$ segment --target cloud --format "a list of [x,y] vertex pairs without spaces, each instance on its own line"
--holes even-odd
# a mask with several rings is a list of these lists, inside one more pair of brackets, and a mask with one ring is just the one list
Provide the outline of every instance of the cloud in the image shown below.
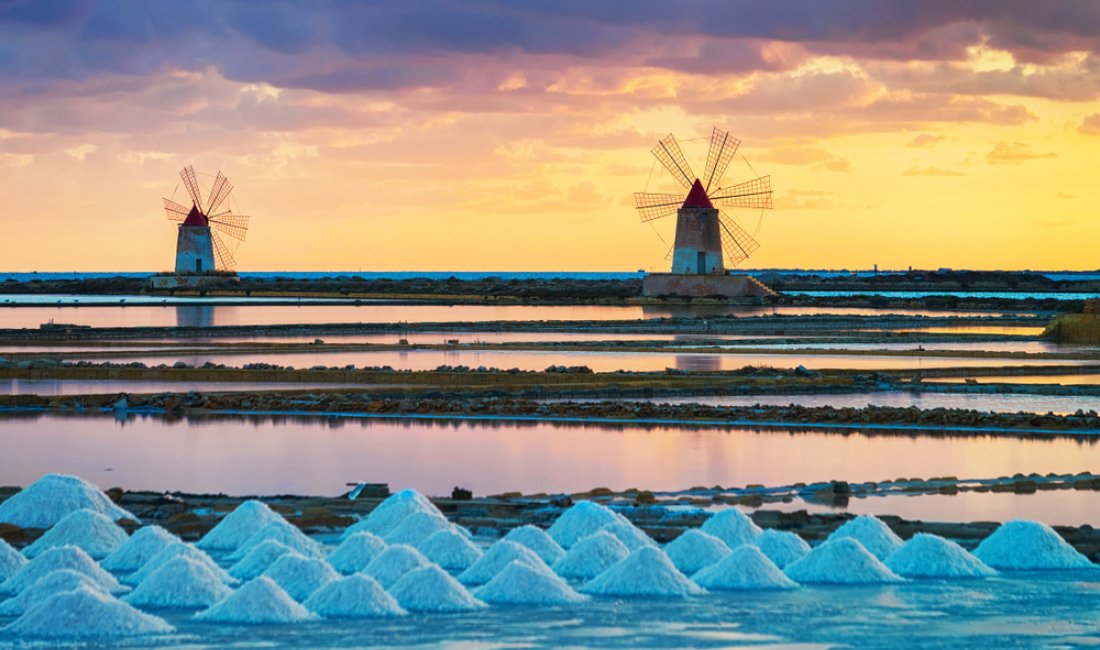
[[814,166],[813,169],[847,173],[853,170],[852,164],[850,160],[843,158],[835,158],[833,159]]
[[954,171],[932,166],[921,167],[919,166],[913,166],[904,170],[902,174],[906,176],[939,176],[944,177],[965,176],[964,173]]
[[792,210],[825,209],[840,207],[840,203],[832,198],[834,193],[829,191],[813,190],[790,190],[775,197],[775,209],[780,210]]
[[944,140],[946,136],[921,133],[914,137],[912,141],[906,146],[917,148],[930,147]]
[[986,155],[987,162],[991,164],[1017,164],[1031,160],[1055,158],[1059,154],[1052,152],[1037,152],[1028,144],[1021,142],[1007,142],[1003,141],[997,143]]
[[1077,130],[1081,133],[1088,135],[1100,135],[1100,113],[1093,113],[1084,117],[1081,124]]

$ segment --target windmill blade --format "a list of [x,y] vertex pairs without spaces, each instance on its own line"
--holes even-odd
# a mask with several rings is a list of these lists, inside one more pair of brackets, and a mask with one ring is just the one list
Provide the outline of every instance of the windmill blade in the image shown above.
[[223,174],[220,169],[210,191],[206,214],[213,214],[220,206],[228,196],[233,188],[233,186]]
[[758,178],[725,188],[718,188],[710,198],[712,202],[718,205],[741,208],[760,209],[772,209],[772,189],[769,175]]
[[208,218],[209,223],[213,229],[239,241],[244,242],[246,238],[250,216],[238,215],[226,212]]
[[742,141],[732,137],[726,132],[714,127],[712,133],[703,180],[705,190],[709,192],[712,186],[717,187],[729,164]]
[[188,165],[181,171],[180,176],[195,207],[201,209],[202,203],[197,178],[192,166]]
[[187,217],[189,213],[189,209],[167,198],[163,198],[164,209],[165,209],[168,219],[172,221],[184,221]]
[[636,192],[634,196],[637,210],[639,211],[642,223],[668,216],[676,212],[685,200],[678,195],[666,194],[659,194]]
[[232,270],[235,265],[235,261],[221,237],[217,232],[212,231],[211,234],[216,260],[216,268],[220,270]]
[[688,189],[692,186],[695,177],[683,153],[673,135],[669,134],[652,149],[653,154],[681,185]]
[[749,233],[727,214],[720,212],[719,217],[719,224],[722,230],[722,245],[726,267],[733,267],[746,259],[759,247],[759,243],[755,241]]

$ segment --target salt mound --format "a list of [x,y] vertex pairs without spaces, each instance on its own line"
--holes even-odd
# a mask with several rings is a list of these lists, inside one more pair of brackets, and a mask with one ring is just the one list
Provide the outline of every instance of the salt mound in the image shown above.
[[114,504],[109,497],[93,485],[77,477],[58,474],[47,474],[31,485],[17,493],[0,504],[0,523],[7,523],[26,528],[50,528],[68,515],[80,509],[87,509],[104,515],[113,521],[124,518],[137,520],[132,514]]
[[693,576],[693,580],[702,587],[714,590],[771,590],[796,588],[797,584],[788,578],[758,547],[750,545],[741,545],[720,561],[702,570]]
[[513,561],[518,561],[538,569],[544,568],[549,569],[539,556],[533,551],[526,547],[511,541],[502,539],[493,544],[478,560],[458,576],[459,582],[468,585],[484,584],[488,582]]
[[552,566],[553,571],[559,575],[568,579],[587,580],[594,578],[629,555],[631,551],[614,535],[605,529],[576,542],[561,559]]
[[180,542],[166,547],[147,562],[137,571],[123,578],[123,582],[129,585],[139,585],[163,564],[176,557],[188,557],[202,564],[225,584],[232,585],[237,584],[238,580],[231,576],[211,559],[209,555],[190,544]]
[[518,561],[513,561],[492,579],[473,593],[476,597],[487,603],[506,605],[532,605],[547,606],[572,604],[584,601],[588,598],[578,593],[562,579],[549,570],[540,570]]
[[395,527],[382,537],[387,544],[407,544],[415,546],[432,534],[439,531],[451,528],[452,524],[442,515],[434,511],[415,512],[405,518]]
[[107,516],[88,509],[81,509],[73,512],[62,519],[33,543],[24,549],[23,553],[26,557],[33,558],[48,549],[64,546],[76,546],[82,549],[95,559],[105,558],[125,543],[128,538],[126,532]]
[[0,616],[16,616],[20,615],[41,601],[52,597],[56,594],[74,590],[83,587],[99,592],[104,592],[93,580],[86,575],[67,569],[62,569],[53,572],[36,581],[18,594],[0,604]]
[[731,549],[745,544],[751,544],[762,533],[762,529],[753,522],[746,514],[733,507],[720,511],[708,518],[700,527],[702,531],[720,539]]
[[452,577],[436,565],[429,565],[408,572],[389,589],[390,593],[405,610],[417,612],[462,612],[485,608],[485,604],[470,594],[468,590]]
[[884,565],[855,539],[850,537],[841,537],[835,539],[831,538],[811,551],[807,556],[790,564],[784,571],[788,577],[798,582],[824,584],[874,584],[900,582],[905,581]]
[[2,630],[7,633],[23,637],[73,640],[114,638],[173,633],[175,628],[159,618],[145,614],[105,593],[84,587],[57,594],[32,606],[19,618]]
[[313,558],[308,558],[296,553],[288,553],[277,559],[263,574],[277,583],[293,598],[299,602],[303,601],[319,588],[333,581],[338,580],[340,576],[327,562]]
[[503,539],[520,544],[534,551],[546,564],[551,565],[561,559],[565,554],[564,549],[546,532],[540,528],[530,525],[525,525],[512,529]]
[[827,539],[853,538],[858,541],[879,560],[884,560],[902,546],[903,542],[884,522],[872,515],[861,515],[850,520],[835,530]]
[[481,550],[462,534],[454,530],[441,530],[428,537],[416,547],[427,559],[437,564],[448,571],[462,571],[468,568],[484,555]]
[[730,554],[731,550],[724,542],[712,535],[697,529],[689,529],[665,546],[665,551],[676,567],[685,574],[691,575],[702,569],[720,561]]
[[386,547],[386,543],[376,535],[364,532],[352,534],[344,539],[339,546],[328,555],[327,560],[332,567],[340,573],[347,575],[360,572]]
[[263,574],[271,564],[284,555],[296,552],[284,544],[274,540],[266,540],[256,546],[243,558],[231,566],[228,572],[234,578],[245,581],[251,580]]
[[0,593],[17,594],[40,579],[58,570],[68,569],[87,576],[103,591],[110,593],[122,592],[126,590],[113,576],[102,569],[86,552],[76,547],[61,547],[45,551],[24,566],[7,580],[0,585]]
[[633,551],[643,546],[657,546],[656,542],[643,531],[632,523],[624,518],[623,520],[603,527],[601,530],[608,532],[614,535],[629,551]]
[[374,578],[387,589],[399,580],[403,575],[412,570],[427,566],[432,563],[413,547],[406,545],[394,545],[388,547],[372,560],[362,572]]
[[995,571],[956,543],[935,535],[923,533],[917,533],[884,562],[892,570],[901,576],[917,578],[949,578],[982,577],[994,575]]
[[390,594],[385,591],[377,581],[365,575],[358,574],[338,579],[326,584],[313,593],[303,604],[308,610],[327,618],[365,618],[406,615],[407,613]]
[[580,501],[561,514],[547,532],[558,544],[567,549],[581,539],[588,536],[609,525],[626,521],[623,516],[598,503],[590,501]]
[[278,520],[283,520],[281,516],[273,511],[265,504],[256,500],[249,500],[240,504],[209,531],[196,543],[197,547],[206,550],[236,550],[250,537],[272,522]]
[[100,562],[101,567],[110,571],[123,572],[137,570],[163,549],[177,543],[181,543],[180,539],[159,526],[154,525],[140,528],[112,553]]
[[772,529],[767,529],[753,542],[764,554],[781,569],[810,553],[811,549],[808,543],[795,533],[787,531],[780,531]]
[[246,583],[220,602],[195,616],[195,620],[206,622],[266,624],[291,623],[318,620],[318,616],[310,612],[292,598],[270,578],[262,576]]
[[324,557],[324,553],[321,547],[317,542],[305,535],[299,528],[281,518],[270,522],[247,539],[232,553],[226,559],[235,562],[241,559],[262,542],[269,540],[278,541],[303,555],[320,559]]
[[443,516],[434,505],[425,497],[415,490],[406,489],[390,496],[381,503],[366,517],[346,529],[343,536],[345,537],[358,532],[370,532],[384,537],[388,533],[399,525],[406,517],[419,512],[434,512]]
[[587,594],[609,596],[684,597],[705,593],[704,589],[692,582],[679,571],[663,551],[654,547],[644,547],[637,550],[583,586],[580,591]]
[[177,556],[163,563],[122,600],[137,607],[167,608],[203,608],[211,606],[228,596],[232,591],[208,567],[192,558],[183,556]]
[[0,539],[0,583],[9,578],[27,563],[27,558],[13,548],[2,539]]
[[1093,566],[1089,560],[1070,545],[1050,527],[1043,523],[1025,520],[1012,520],[1006,522],[978,545],[974,552],[975,556],[993,568],[1007,570],[1037,570],[1089,568]]

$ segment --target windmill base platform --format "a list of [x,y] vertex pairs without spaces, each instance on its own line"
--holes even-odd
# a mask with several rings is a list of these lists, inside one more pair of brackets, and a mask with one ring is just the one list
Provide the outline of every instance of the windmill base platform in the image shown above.
[[753,277],[745,275],[652,273],[643,278],[643,296],[648,297],[670,296],[695,297],[752,298],[763,298],[778,295],[775,291]]
[[185,275],[179,274],[152,275],[149,280],[150,289],[157,290],[200,290],[223,286],[228,283],[240,283],[240,278],[235,274],[214,274],[210,275],[196,274]]

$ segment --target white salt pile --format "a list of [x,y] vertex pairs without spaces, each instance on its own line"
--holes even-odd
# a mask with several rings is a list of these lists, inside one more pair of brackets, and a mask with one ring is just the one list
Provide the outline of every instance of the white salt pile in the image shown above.
[[476,562],[458,576],[459,582],[468,585],[475,585],[487,583],[509,564],[515,560],[539,569],[549,569],[539,556],[533,551],[526,547],[516,543],[502,539],[493,544]]
[[103,514],[87,509],[79,509],[64,517],[37,540],[22,551],[27,558],[33,558],[46,550],[63,546],[76,546],[82,549],[95,559],[105,558],[124,544],[128,538],[127,533],[112,520]]
[[811,551],[807,556],[790,564],[784,571],[787,576],[797,582],[812,584],[874,584],[900,582],[905,581],[884,565],[855,539],[850,537],[841,537],[835,539],[831,538]]
[[135,571],[167,547],[180,542],[179,538],[159,526],[154,525],[140,528],[112,553],[100,562],[102,568],[117,572]]
[[956,543],[935,535],[924,533],[917,533],[885,561],[886,566],[899,575],[912,578],[954,578],[983,577],[997,574],[994,570]]
[[318,620],[317,616],[298,603],[270,578],[260,577],[246,583],[223,600],[195,616],[195,620],[207,622],[260,624],[276,624],[301,622]]
[[137,520],[132,514],[114,504],[109,497],[93,485],[75,476],[48,474],[0,504],[0,523],[9,523],[25,528],[50,528],[71,513],[81,509],[87,509],[104,515],[113,521],[125,518]]
[[283,518],[265,504],[256,500],[249,500],[240,504],[209,531],[196,543],[197,547],[206,550],[232,551],[237,549],[250,537],[272,522]]
[[604,526],[601,530],[613,534],[629,551],[633,551],[643,546],[657,546],[656,542],[643,531],[632,523],[624,518],[623,520]]
[[720,561],[698,572],[692,579],[701,586],[710,590],[775,590],[796,588],[797,584],[788,578],[758,547],[751,545],[741,545]]
[[190,557],[178,556],[163,563],[144,580],[129,594],[122,599],[126,602],[139,607],[166,608],[203,608],[211,606],[229,595],[232,591],[206,566]]
[[328,555],[327,560],[332,567],[338,572],[346,575],[360,572],[380,553],[385,549],[386,543],[375,534],[362,532],[353,534],[344,538],[340,545]]
[[585,596],[578,593],[561,578],[547,569],[538,569],[517,561],[513,561],[487,583],[476,590],[473,595],[486,603],[506,605],[533,605],[546,606],[571,604],[588,600]]
[[694,574],[702,569],[720,561],[730,554],[731,550],[723,541],[712,535],[697,529],[688,529],[674,540],[666,545],[664,550],[675,566],[682,572],[688,575]]
[[253,548],[240,560],[230,567],[228,573],[237,580],[248,581],[260,576],[273,563],[285,554],[295,552],[289,547],[275,540],[266,540]]
[[430,561],[414,548],[407,545],[395,545],[389,546],[374,558],[362,572],[377,580],[384,587],[388,589],[409,571],[431,565]]
[[808,543],[795,533],[787,531],[780,531],[772,529],[766,529],[753,543],[774,563],[781,569],[810,553],[811,549]]
[[436,507],[425,497],[415,490],[406,489],[390,496],[381,503],[366,517],[346,529],[344,533],[345,537],[358,532],[370,532],[384,537],[388,533],[399,525],[406,517],[419,512],[434,512],[441,515]]
[[238,580],[231,576],[211,559],[209,555],[190,544],[180,542],[166,547],[147,562],[137,571],[123,578],[124,583],[130,585],[138,585],[167,561],[181,556],[190,558],[202,564],[225,584],[232,585],[238,584]]
[[581,593],[604,596],[680,597],[705,593],[704,589],[692,582],[677,569],[663,551],[654,547],[643,547],[633,552],[627,557],[580,588]]
[[270,522],[247,539],[232,553],[226,558],[230,561],[235,562],[240,560],[254,548],[265,541],[270,540],[278,541],[303,555],[320,559],[325,556],[321,546],[317,542],[306,535],[298,528],[285,520],[280,518]]
[[415,546],[432,534],[441,530],[451,529],[452,525],[444,516],[434,511],[415,512],[406,518],[382,537],[387,544],[406,544]]
[[32,606],[20,617],[2,630],[6,633],[21,637],[73,640],[102,639],[163,634],[174,632],[174,628],[162,619],[143,613],[103,592],[82,587],[71,591],[59,593]]
[[448,571],[464,571],[483,556],[483,552],[464,535],[452,529],[438,531],[419,544],[417,548],[427,559],[437,564]]
[[273,580],[287,592],[291,597],[300,602],[306,599],[319,588],[340,578],[339,574],[325,561],[306,557],[293,552],[283,555],[270,565],[263,575]]
[[747,515],[735,508],[729,508],[718,512],[707,519],[700,528],[704,532],[720,539],[730,548],[752,543],[762,532],[761,528],[754,523]]
[[838,528],[829,536],[828,540],[847,538],[852,538],[858,541],[879,560],[884,560],[902,546],[903,542],[884,522],[872,515],[861,515],[848,521]]
[[1025,520],[1011,520],[1006,522],[978,545],[974,552],[976,557],[995,569],[1010,570],[1044,570],[1090,568],[1094,566],[1089,560],[1070,545],[1050,527],[1043,523]]
[[438,566],[430,565],[407,572],[389,591],[403,609],[415,612],[458,612],[471,611],[487,607],[484,603],[476,598],[462,585]]
[[10,577],[27,563],[27,559],[20,553],[13,548],[2,539],[0,539],[0,582],[2,582]]
[[34,605],[59,593],[70,591],[83,587],[100,592],[104,592],[93,580],[86,575],[67,569],[62,569],[53,572],[41,578],[16,595],[0,604],[0,616],[18,616]]
[[535,526],[525,525],[513,529],[506,534],[503,539],[520,544],[534,551],[547,565],[551,565],[561,559],[565,554],[564,549],[545,531]]
[[547,532],[558,544],[567,549],[581,539],[588,536],[609,525],[627,521],[623,516],[598,503],[590,501],[580,501],[561,514]]
[[552,566],[553,571],[566,579],[587,580],[594,578],[629,555],[631,551],[614,535],[605,529],[576,542],[562,558]]
[[103,591],[110,593],[117,593],[127,590],[112,575],[105,571],[84,551],[76,547],[61,547],[46,551],[28,563],[0,585],[0,593],[16,594],[53,572],[63,569],[68,569],[87,576]]
[[390,594],[385,591],[377,581],[365,575],[357,574],[338,579],[323,586],[313,593],[303,604],[306,609],[327,618],[367,618],[393,616],[401,616],[407,613]]

